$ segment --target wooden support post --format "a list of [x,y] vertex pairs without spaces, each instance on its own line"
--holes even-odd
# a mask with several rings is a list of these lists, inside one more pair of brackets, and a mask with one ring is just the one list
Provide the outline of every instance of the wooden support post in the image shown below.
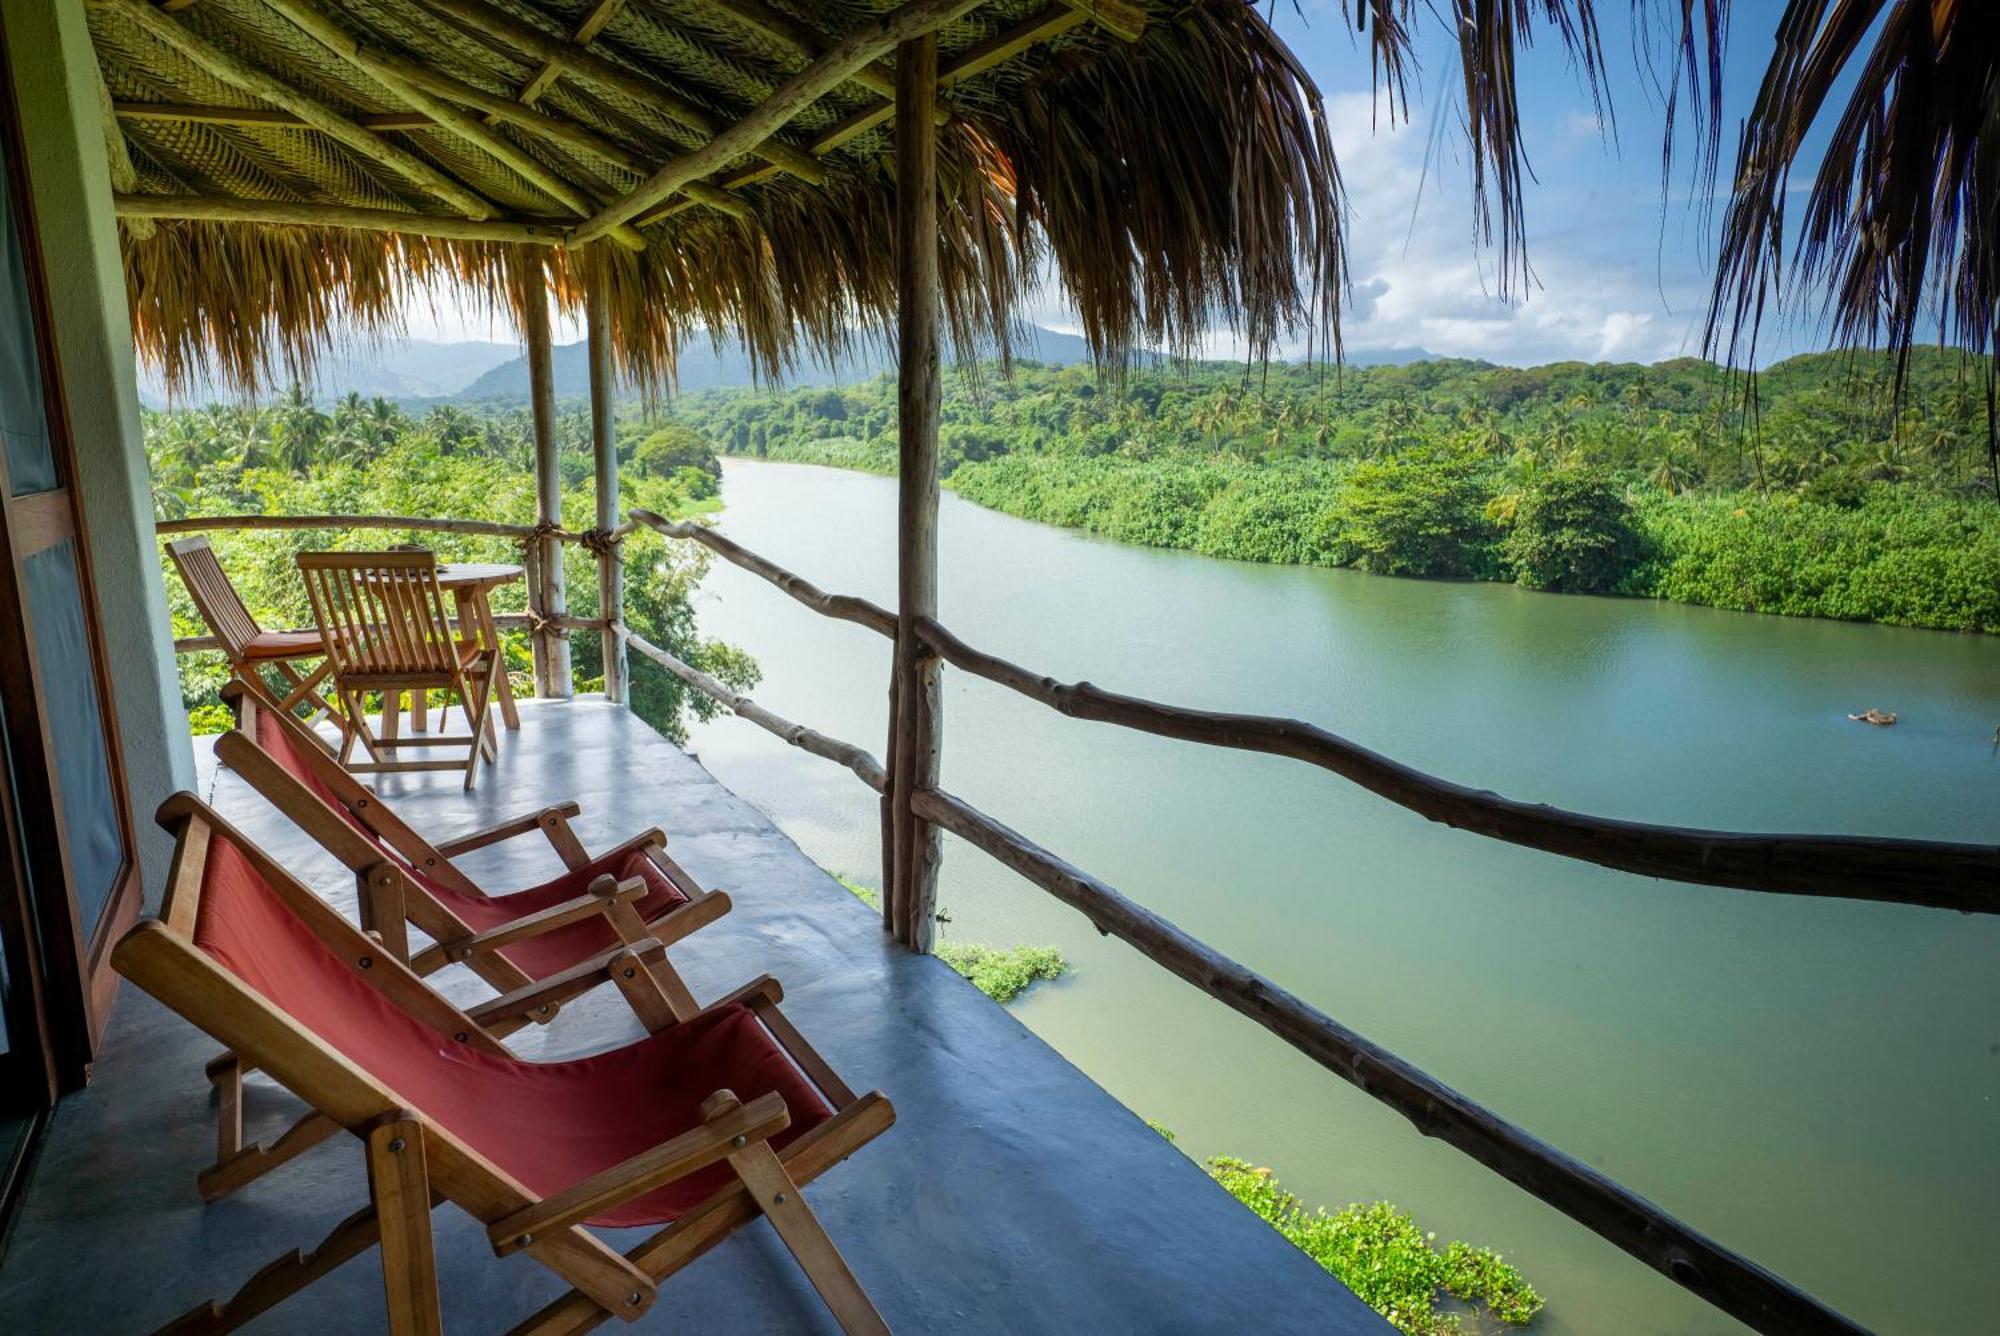
[[[525,286],[523,331],[531,381],[538,524],[559,525],[561,521],[561,481],[555,432],[555,405],[552,360],[552,340],[545,273],[537,261]],[[553,626],[542,626],[532,632],[537,695],[567,699],[571,694],[571,664],[567,635]],[[561,542],[549,534],[538,539],[537,579],[530,587],[531,606],[544,618],[553,620],[567,615]]]
[[939,661],[918,635],[918,620],[937,615],[936,536],[939,490],[937,443],[940,417],[939,284],[935,111],[938,49],[930,33],[900,44],[897,56],[896,236],[899,300],[899,597],[894,669],[897,696],[892,771],[893,882],[889,889],[897,938],[919,953],[928,953],[933,939],[939,840],[937,829],[917,816],[911,801],[915,793],[936,787],[939,769],[940,720]]
[[586,257],[587,275],[586,303],[596,507],[595,527],[608,543],[597,552],[600,616],[607,621],[601,636],[604,690],[608,700],[624,704],[627,699],[627,655],[624,639],[614,627],[624,622],[624,575],[621,545],[608,541],[619,522],[619,470],[613,413],[616,384],[612,353],[609,256],[600,254]]

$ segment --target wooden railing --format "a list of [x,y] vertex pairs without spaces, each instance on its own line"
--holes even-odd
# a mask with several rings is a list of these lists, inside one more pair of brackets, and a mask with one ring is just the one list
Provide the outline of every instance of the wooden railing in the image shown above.
[[[1309,723],[1285,718],[1195,710],[1054,680],[974,648],[927,616],[916,627],[924,647],[941,660],[1069,715],[1192,742],[1286,756],[1332,771],[1399,806],[1451,827],[1571,859],[1676,882],[1752,892],[1870,900],[1979,913],[2000,913],[2000,847],[1890,838],[1729,832],[1655,825],[1598,817],[1479,791],[1416,770]],[[1764,1332],[1860,1331],[1837,1312],[1412,1065],[940,787],[915,792],[911,805],[923,820],[977,847],[1189,983],[1259,1024],[1333,1073],[1404,1116],[1420,1131],[1462,1151],[1726,1313]],[[888,768],[862,748],[784,719],[629,631],[615,627],[631,648],[787,743],[846,766],[874,791],[887,795],[894,780]],[[628,523],[702,545],[818,612],[895,637],[896,615],[862,598],[832,594],[708,528],[634,509]]]

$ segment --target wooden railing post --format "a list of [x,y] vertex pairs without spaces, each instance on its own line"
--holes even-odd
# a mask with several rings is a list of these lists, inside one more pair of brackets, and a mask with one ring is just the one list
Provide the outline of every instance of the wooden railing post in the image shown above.
[[[546,278],[539,257],[532,257],[528,274],[523,281],[523,330],[531,383],[538,526],[557,526],[561,520],[561,482],[555,434],[555,409],[551,335]],[[532,632],[537,695],[568,698],[573,688],[567,631],[537,624]],[[530,604],[540,618],[555,619],[567,616],[561,541],[546,533],[536,540],[538,561],[530,583]]]
[[604,690],[608,701],[625,704],[628,694],[626,644],[617,629],[624,621],[624,575],[621,545],[610,537],[619,524],[619,468],[613,414],[616,387],[611,345],[610,274],[604,254],[586,256],[587,276],[586,309],[592,415],[596,510],[595,524],[600,544],[597,548],[600,616],[606,621],[601,636]]
[[937,61],[936,36],[928,34],[900,44],[897,56],[897,158],[896,239],[899,298],[899,598],[895,654],[890,826],[894,850],[887,900],[895,936],[920,954],[930,951],[933,937],[940,835],[935,827],[915,814],[914,794],[937,786],[941,738],[939,661],[918,636],[918,620],[937,614],[936,535],[939,492],[937,441],[940,414],[939,289],[935,109]]

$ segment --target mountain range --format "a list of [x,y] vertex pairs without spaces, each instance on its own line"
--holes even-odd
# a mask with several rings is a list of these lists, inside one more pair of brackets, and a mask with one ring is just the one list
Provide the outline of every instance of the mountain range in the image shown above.
[[[471,404],[525,403],[529,394],[527,363],[519,344],[391,338],[367,343],[355,341],[339,346],[319,364],[309,389],[316,401],[326,406],[350,393],[396,400],[413,409],[436,403]],[[758,383],[741,345],[731,340],[718,347],[696,338],[681,350],[677,387],[682,391],[744,387]],[[794,368],[782,384],[787,387],[853,384],[895,369],[895,347],[885,340],[866,340],[833,362],[808,361]],[[1088,363],[1089,349],[1081,336],[1029,325],[1013,343],[1014,356],[1051,365]],[[171,399],[157,370],[141,365],[139,387],[141,401],[149,407],[185,406],[228,401],[238,397],[204,378]],[[557,399],[588,396],[587,348],[583,341],[555,346],[552,358]],[[1436,357],[1421,349],[1349,350],[1345,359],[1350,366],[1401,365]]]
[[[364,343],[357,340],[338,345],[319,364],[309,389],[316,401],[327,405],[351,392],[366,398],[381,397],[399,401],[448,398],[494,367],[520,357],[519,344],[476,341],[445,342],[405,338],[387,338]],[[232,401],[239,396],[204,377],[173,397],[172,405],[183,406]],[[142,403],[155,408],[170,406],[167,388],[157,369],[140,363],[139,392]]]
[[[681,348],[677,380],[680,391],[743,387],[757,383],[748,357],[739,342],[727,341],[718,347],[697,338]],[[848,384],[869,380],[896,367],[895,348],[885,340],[865,340],[834,361],[807,361],[793,368],[783,381],[785,388]],[[528,370],[524,355],[490,368],[451,397],[457,403],[523,401],[529,394]],[[1056,366],[1089,361],[1088,347],[1082,338],[1032,325],[1014,343],[1014,356]],[[552,359],[556,398],[584,397],[589,393],[586,345],[580,342],[554,347]]]

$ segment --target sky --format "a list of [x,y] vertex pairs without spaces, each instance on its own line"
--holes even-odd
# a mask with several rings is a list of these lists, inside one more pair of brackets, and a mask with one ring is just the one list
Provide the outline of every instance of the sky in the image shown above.
[[[1348,352],[1412,349],[1523,366],[1562,360],[1650,362],[1701,353],[1701,330],[1720,216],[1684,145],[1664,190],[1661,162],[1665,101],[1647,65],[1670,46],[1635,31],[1632,7],[1615,0],[1600,5],[1609,123],[1600,122],[1584,80],[1553,33],[1522,54],[1519,85],[1530,167],[1525,213],[1532,280],[1502,296],[1495,253],[1475,239],[1453,42],[1436,5],[1420,5],[1408,119],[1391,119],[1372,87],[1368,52],[1352,28],[1352,0],[1269,0],[1261,7],[1320,86],[1347,195],[1349,264],[1353,290],[1341,323]],[[1725,67],[1724,176],[1734,136],[1771,50],[1780,0],[1737,0]],[[408,311],[410,334],[423,338],[516,341],[512,329],[444,303]],[[1759,362],[1820,346],[1812,329],[1766,327]],[[1051,283],[1022,312],[1033,323],[1074,331],[1075,321]],[[1230,330],[1217,328],[1204,351],[1221,358],[1242,352]],[[580,328],[559,322],[558,340],[581,338]]]

